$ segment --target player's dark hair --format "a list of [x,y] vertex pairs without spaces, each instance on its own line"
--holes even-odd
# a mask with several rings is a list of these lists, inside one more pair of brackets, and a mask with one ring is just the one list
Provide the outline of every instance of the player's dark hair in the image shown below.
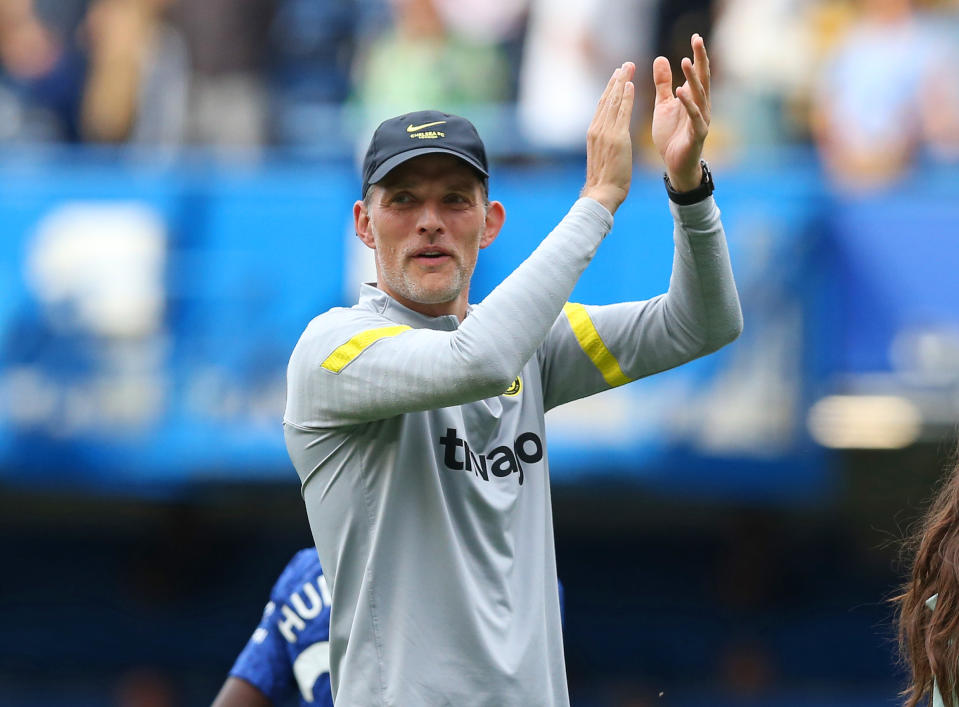
[[[903,693],[906,707],[914,707],[925,698],[931,700],[934,679],[945,704],[956,707],[956,689],[959,678],[959,449],[930,507],[918,523],[917,531],[907,541],[906,550],[912,557],[910,578],[893,602],[897,604],[900,653],[910,671],[910,684]],[[934,595],[938,595],[935,610],[930,610],[926,603]]]

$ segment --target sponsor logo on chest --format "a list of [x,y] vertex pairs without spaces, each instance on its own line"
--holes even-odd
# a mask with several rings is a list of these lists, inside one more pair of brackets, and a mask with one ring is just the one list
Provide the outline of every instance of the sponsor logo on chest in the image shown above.
[[501,445],[485,453],[478,453],[471,449],[467,441],[459,436],[456,428],[447,428],[445,435],[439,437],[439,443],[443,450],[444,465],[451,470],[463,470],[471,472],[484,481],[490,481],[490,475],[501,478],[507,477],[514,473],[518,474],[518,482],[521,486],[524,481],[523,463],[530,464],[541,461],[544,456],[544,446],[539,436],[532,432],[526,432],[519,435],[511,445]]

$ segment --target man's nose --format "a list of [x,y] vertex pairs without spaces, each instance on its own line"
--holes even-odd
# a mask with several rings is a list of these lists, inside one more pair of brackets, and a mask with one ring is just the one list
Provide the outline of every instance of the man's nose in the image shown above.
[[422,204],[417,225],[418,233],[425,234],[441,233],[443,230],[443,224],[440,211],[437,205],[427,201]]

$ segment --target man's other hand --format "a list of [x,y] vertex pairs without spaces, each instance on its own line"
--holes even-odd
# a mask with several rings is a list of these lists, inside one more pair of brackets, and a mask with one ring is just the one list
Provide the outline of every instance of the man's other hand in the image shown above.
[[614,214],[629,192],[632,170],[632,152],[630,132],[630,124],[635,90],[632,82],[635,66],[632,62],[626,62],[614,71],[601,97],[587,133],[587,169],[586,182],[580,195],[595,199]]
[[709,62],[702,37],[695,33],[691,38],[694,61],[683,57],[681,66],[687,81],[677,89],[674,97],[672,89],[672,72],[668,60],[661,56],[653,61],[653,76],[656,94],[652,126],[652,139],[664,162],[671,185],[677,191],[689,191],[699,186],[702,178],[701,156],[710,121],[710,81]]

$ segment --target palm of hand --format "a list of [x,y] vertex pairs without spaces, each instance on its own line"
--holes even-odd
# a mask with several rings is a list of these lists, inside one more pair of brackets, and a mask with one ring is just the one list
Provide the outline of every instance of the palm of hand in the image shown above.
[[657,103],[654,110],[652,124],[652,140],[668,170],[672,172],[683,172],[699,162],[700,145],[688,113],[678,98],[674,97]]

